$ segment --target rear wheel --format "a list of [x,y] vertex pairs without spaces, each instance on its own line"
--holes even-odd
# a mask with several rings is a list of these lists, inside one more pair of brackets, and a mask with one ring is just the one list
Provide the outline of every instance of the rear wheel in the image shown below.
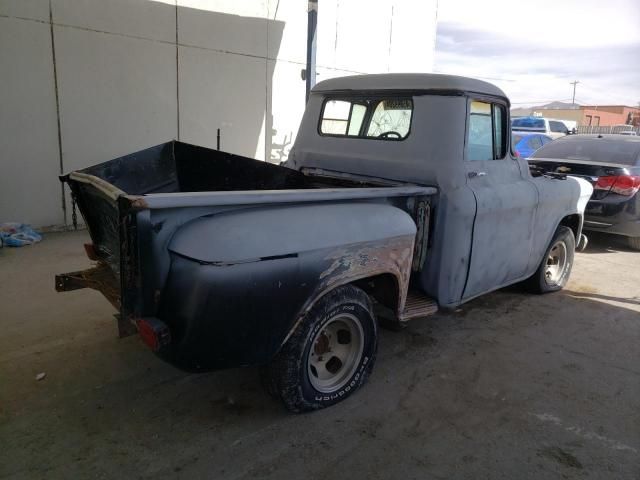
[[527,281],[528,287],[533,291],[537,293],[547,293],[560,290],[566,285],[570,275],[573,263],[575,248],[575,238],[571,229],[564,226],[559,226],[536,272]]
[[318,301],[305,317],[300,325],[282,348],[272,363],[263,372],[265,383],[270,394],[280,398],[288,409],[295,412],[309,411],[333,405],[348,397],[365,382],[373,367],[377,348],[377,328],[370,300],[362,290],[350,284],[334,290]]
[[627,237],[627,240],[629,247],[635,250],[640,250],[640,237]]

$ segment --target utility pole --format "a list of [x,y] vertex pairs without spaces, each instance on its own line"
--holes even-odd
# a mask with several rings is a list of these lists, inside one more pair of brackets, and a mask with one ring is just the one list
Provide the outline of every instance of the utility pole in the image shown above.
[[575,99],[576,87],[579,82],[580,84],[580,81],[576,80],[573,82],[568,82],[573,85],[573,92],[572,101],[572,105],[575,105]]

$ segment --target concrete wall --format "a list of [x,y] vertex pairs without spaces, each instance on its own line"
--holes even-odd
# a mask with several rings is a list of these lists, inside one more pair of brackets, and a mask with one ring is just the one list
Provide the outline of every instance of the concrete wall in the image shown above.
[[[306,61],[307,1],[297,0],[0,0],[0,221],[23,221],[38,226],[62,225],[70,221],[69,198],[64,201],[57,175],[175,138],[206,146],[215,146],[217,127],[222,130],[222,148],[231,152],[273,161],[285,160],[295,136],[304,107],[305,83],[300,76]],[[320,0],[318,24],[317,80],[356,73],[411,71],[431,72],[435,44],[436,0]]]

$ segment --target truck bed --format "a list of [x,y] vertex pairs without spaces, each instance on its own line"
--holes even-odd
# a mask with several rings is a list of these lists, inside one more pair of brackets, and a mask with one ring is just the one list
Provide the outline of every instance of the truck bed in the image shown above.
[[347,201],[381,201],[395,205],[415,216],[418,208],[415,197],[435,194],[434,188],[392,184],[385,186],[364,180],[310,176],[288,168],[241,156],[176,141],[172,141],[61,176],[61,180],[69,185],[73,197],[90,233],[92,244],[87,246],[87,255],[98,263],[95,272],[87,271],[59,277],[55,283],[58,290],[88,287],[102,291],[119,310],[124,323],[120,325],[120,334],[131,333],[125,319],[133,313],[144,314],[142,306],[151,304],[168,267],[157,259],[166,258],[166,247],[176,229],[194,219],[232,209],[262,207],[272,204],[292,204]]

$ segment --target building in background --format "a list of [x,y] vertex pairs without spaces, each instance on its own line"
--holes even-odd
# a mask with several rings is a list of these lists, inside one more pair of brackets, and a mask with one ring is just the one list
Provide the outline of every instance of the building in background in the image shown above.
[[[307,37],[307,0],[1,0],[0,5],[0,86],[0,221],[27,222],[40,227],[70,223],[70,201],[57,179],[58,175],[173,139],[215,148],[217,128],[221,130],[221,146],[225,151],[276,162],[284,160],[295,137],[305,103],[305,82],[301,74],[306,65]],[[434,58],[437,0],[381,0],[374,2],[343,0],[319,0],[317,39],[317,80],[352,74],[407,71],[431,72]]]
[[609,127],[626,125],[630,125],[634,127],[640,127],[640,108],[636,107],[617,105],[588,106],[559,102],[554,102],[547,105],[537,107],[517,108],[511,109],[511,116],[536,116],[551,119],[563,120],[571,122],[575,122],[578,127]]
[[602,126],[631,125],[636,127],[640,126],[640,108],[620,105],[607,105],[603,106],[582,106],[581,110],[583,114],[581,126]]

